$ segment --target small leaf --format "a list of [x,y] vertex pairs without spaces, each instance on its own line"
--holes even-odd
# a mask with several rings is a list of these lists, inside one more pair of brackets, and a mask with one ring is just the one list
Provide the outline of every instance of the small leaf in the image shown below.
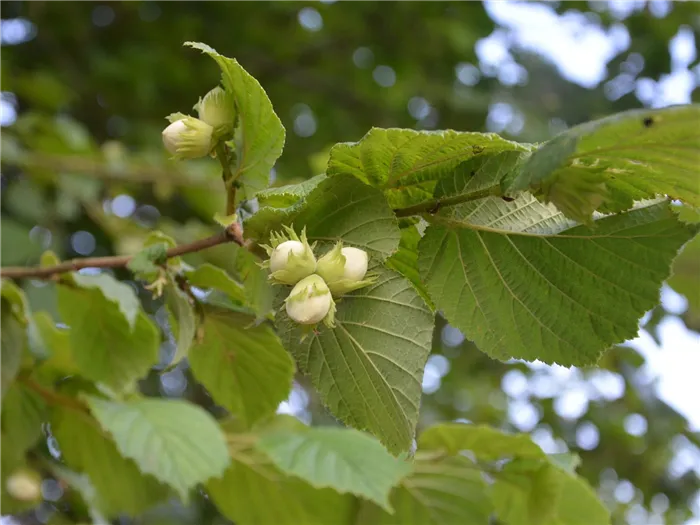
[[23,290],[17,286],[11,281],[4,278],[0,283],[0,293],[2,298],[6,300],[8,304],[6,306],[21,324],[28,324],[29,308],[28,302]]
[[413,465],[413,472],[401,481],[401,484],[392,491],[390,502],[395,511],[393,516],[367,501],[362,506],[357,522],[375,525],[393,525],[398,523],[408,525],[489,525],[492,508],[492,502],[480,470],[465,457],[446,457],[435,459],[418,455]]
[[1,359],[0,368],[1,393],[3,397],[18,374],[22,361],[22,357],[27,344],[27,338],[26,325],[21,322],[13,312],[11,303],[3,297],[1,301],[0,310],[0,342],[1,346],[0,359]]
[[274,293],[268,279],[268,272],[258,266],[259,260],[245,248],[235,245],[233,248],[234,252],[236,272],[244,284],[245,299],[244,303],[251,308],[256,315],[256,322],[271,317]]
[[499,520],[507,524],[517,525],[524,523],[531,525],[541,525],[550,523],[555,516],[562,487],[557,468],[547,462],[532,460],[515,460],[504,467],[501,471],[494,475],[496,480],[492,488],[492,496],[496,515]]
[[280,403],[288,397],[294,374],[294,363],[290,355],[285,351],[273,330],[267,325],[252,326],[254,317],[207,305],[204,313],[203,340],[195,345],[190,352],[189,361],[194,375],[207,389],[215,401],[249,425],[275,412]]
[[149,474],[174,488],[184,502],[188,502],[188,490],[214,476],[220,476],[230,463],[224,436],[213,417],[196,405],[181,400],[138,399],[125,402],[114,402],[90,396],[85,396],[92,412],[102,427],[112,435],[121,454],[134,460],[142,472]]
[[160,270],[158,266],[164,264],[167,259],[167,252],[168,246],[164,243],[158,243],[145,247],[132,258],[127,265],[127,268],[135,274],[146,275],[156,273]]
[[176,343],[176,351],[169,365],[169,369],[173,367],[188,355],[196,334],[197,324],[194,308],[187,294],[180,289],[177,285],[171,281],[167,286],[165,290],[166,303],[172,331],[175,335]]
[[354,514],[355,498],[347,494],[342,495],[330,489],[316,489],[298,478],[286,476],[270,464],[269,459],[253,450],[242,452],[237,451],[231,465],[221,478],[213,478],[208,481],[206,487],[214,502],[223,515],[239,525],[321,525],[350,524]]
[[214,221],[225,228],[226,228],[238,221],[238,218],[236,214],[228,215],[223,215],[218,212],[216,212],[213,217]]
[[421,279],[418,267],[418,246],[421,236],[416,226],[412,225],[401,230],[401,237],[399,248],[386,262],[387,267],[396,271],[406,278],[410,282],[429,308],[434,311],[434,306],[426,288]]
[[392,512],[388,497],[391,490],[400,480],[410,472],[410,465],[393,457],[375,440],[368,435],[355,430],[326,427],[315,427],[296,432],[279,430],[262,435],[257,444],[258,449],[264,451],[280,470],[303,479],[313,486],[320,488],[328,487],[342,493],[351,493],[376,503],[386,510]]
[[33,317],[37,332],[45,349],[48,350],[49,357],[40,363],[39,368],[42,372],[49,373],[53,376],[63,376],[75,374],[79,374],[80,370],[74,359],[71,346],[69,329],[59,328],[47,312],[41,311],[35,313]]
[[610,512],[597,496],[594,490],[584,478],[564,471],[559,471],[558,483],[560,484],[558,502],[554,517],[545,525],[609,525],[611,521]]
[[62,318],[70,327],[70,341],[73,353],[73,357],[83,376],[97,382],[102,382],[112,389],[122,391],[132,388],[137,380],[146,375],[149,370],[158,360],[159,334],[154,324],[140,308],[136,313],[134,328],[130,330],[128,322],[116,303],[106,298],[100,287],[91,287],[81,288],[63,285],[58,287],[58,307]]
[[246,296],[244,287],[236,281],[224,270],[208,263],[204,263],[193,270],[185,273],[188,281],[191,285],[199,288],[220,290],[226,294],[232,299],[242,303],[246,303]]
[[425,285],[438,308],[452,325],[458,328],[482,350],[494,358],[505,360],[513,358],[571,365],[595,364],[605,350],[637,335],[639,318],[658,303],[660,286],[670,273],[670,266],[678,251],[697,231],[697,226],[681,224],[666,202],[641,203],[635,209],[623,214],[598,218],[593,228],[578,225],[567,219],[551,205],[543,205],[526,193],[511,202],[488,198],[452,208],[448,215],[436,217],[420,242],[419,266]]
[[264,90],[256,79],[252,76],[235,60],[221,55],[212,48],[204,44],[186,41],[185,45],[199,50],[207,54],[217,62],[222,72],[222,83],[226,91],[234,96],[239,123],[234,135],[236,159],[233,168],[233,178],[243,184],[247,198],[252,198],[257,191],[268,186],[270,170],[282,153],[285,139],[285,130]]
[[14,382],[9,388],[2,403],[2,418],[0,426],[2,430],[1,445],[3,455],[12,455],[18,460],[22,459],[26,451],[32,448],[42,434],[41,425],[46,415],[46,405],[41,397],[21,384]]
[[441,450],[453,455],[458,454],[463,451],[470,451],[479,459],[485,461],[493,461],[509,457],[537,459],[542,459],[546,457],[542,449],[525,434],[509,434],[489,426],[468,424],[450,423],[444,423],[427,428],[420,436],[418,442],[420,451],[431,450]]
[[302,341],[302,328],[283,314],[277,315],[276,322],[284,345],[293,355],[301,372],[309,375],[322,400],[336,417],[356,428],[373,432],[394,454],[409,449],[415,433],[422,390],[422,375],[430,351],[435,318],[410,283],[398,274],[377,265],[369,269],[377,274],[377,283],[343,297],[337,304],[334,329],[321,327],[318,334],[312,334]]
[[52,251],[49,250],[44,252],[41,256],[40,261],[40,266],[45,267],[54,266],[60,263],[60,258]]
[[138,315],[141,310],[139,301],[132,287],[115,279],[111,275],[104,273],[96,275],[84,275],[77,273],[73,273],[72,278],[76,284],[82,288],[95,288],[100,290],[106,299],[118,305],[119,309],[128,323],[130,328],[133,329]]
[[367,184],[384,190],[387,199],[392,208],[403,208],[431,200],[437,181],[445,176],[449,176],[457,165],[477,155],[496,153],[502,151],[529,151],[531,146],[508,141],[493,133],[482,133],[446,131],[418,131],[406,129],[389,129],[373,128],[358,143],[340,143],[331,149],[327,175],[351,174]]
[[86,413],[69,409],[54,410],[51,428],[60,448],[62,458],[71,469],[87,475],[96,492],[92,503],[107,516],[114,517],[124,514],[135,516],[168,497],[168,489],[152,477],[141,473],[133,461],[121,456],[113,440],[99,428],[98,422]]

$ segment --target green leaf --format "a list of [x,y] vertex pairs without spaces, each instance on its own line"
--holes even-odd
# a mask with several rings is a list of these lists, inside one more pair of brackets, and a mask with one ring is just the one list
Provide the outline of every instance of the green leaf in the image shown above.
[[246,196],[251,199],[256,192],[268,185],[270,171],[282,152],[285,140],[285,130],[267,95],[257,80],[244,70],[236,60],[222,56],[212,48],[204,44],[186,41],[186,45],[204,52],[214,59],[222,70],[222,83],[226,91],[234,95],[239,124],[234,135],[236,158],[232,176],[247,187]]
[[0,418],[2,451],[2,471],[7,472],[22,465],[25,451],[33,447],[42,435],[42,426],[46,413],[46,406],[43,399],[20,383],[13,383],[2,398],[2,418]]
[[268,272],[260,267],[258,259],[246,249],[237,245],[233,246],[237,276],[244,282],[245,304],[251,308],[256,315],[256,321],[260,321],[270,316],[272,312],[274,292],[268,280]]
[[249,425],[274,413],[280,403],[288,397],[294,374],[294,362],[282,346],[274,331],[267,325],[250,326],[256,321],[253,317],[208,305],[204,312],[203,339],[192,347],[188,361],[196,378],[205,386],[217,404],[221,405]]
[[45,349],[48,350],[48,358],[40,363],[40,370],[50,373],[52,377],[64,376],[76,374],[80,374],[80,370],[75,361],[72,352],[70,340],[70,331],[64,328],[59,328],[47,312],[41,311],[35,313],[33,317],[37,332]]
[[93,525],[109,525],[109,521],[99,508],[101,504],[99,499],[99,495],[90,480],[89,476],[85,474],[80,474],[54,463],[50,463],[48,467],[56,479],[65,484],[81,496],[88,508],[88,514]]
[[117,280],[109,274],[103,273],[96,275],[84,275],[77,273],[72,273],[72,279],[79,287],[87,289],[98,289],[106,299],[118,305],[119,310],[127,321],[130,329],[134,329],[137,317],[141,310],[140,303],[133,288],[127,284]]
[[556,467],[546,462],[529,460],[516,460],[504,466],[501,471],[494,475],[496,480],[492,488],[492,495],[496,517],[505,523],[516,525],[523,523],[534,525],[540,525],[550,522],[555,515],[557,505],[561,490]]
[[373,128],[358,143],[340,143],[332,148],[327,172],[329,176],[340,174],[351,174],[367,184],[384,190],[388,201],[392,208],[402,208],[432,199],[436,183],[441,178],[449,174],[460,163],[477,155],[506,151],[528,151],[531,146],[508,141],[493,133],[479,133],[447,131],[417,131],[406,129],[389,129]]
[[232,459],[232,463],[221,478],[212,478],[205,485],[215,504],[224,515],[239,525],[259,525],[263,524],[286,525],[329,525],[351,524],[354,512],[355,498],[347,494],[342,495],[330,489],[316,489],[299,479],[284,475],[271,465],[269,459],[254,451],[236,451]]
[[419,450],[423,451],[427,450],[444,451],[452,455],[456,455],[464,451],[471,451],[477,459],[484,461],[493,461],[510,457],[537,459],[544,459],[547,455],[525,434],[512,434],[503,432],[495,428],[483,425],[451,423],[445,423],[432,426],[420,435],[418,442]]
[[196,405],[181,400],[140,399],[123,402],[114,402],[91,396],[85,396],[92,412],[102,427],[112,435],[121,454],[134,460],[142,472],[151,475],[175,489],[183,501],[187,502],[189,490],[213,476],[220,476],[230,462],[223,433],[212,416]]
[[543,145],[534,153],[510,186],[509,191],[514,192],[529,189],[542,195],[547,203],[551,201],[568,217],[585,223],[595,210],[606,213],[631,209],[635,201],[664,196],[677,199],[694,206],[700,206],[700,187],[698,183],[700,160],[700,105],[685,105],[653,110],[631,110],[571,128]]
[[133,461],[121,456],[113,440],[101,430],[97,422],[87,413],[70,409],[58,409],[53,412],[51,428],[60,448],[62,458],[71,469],[87,475],[90,483],[97,492],[92,503],[102,512],[112,518],[124,514],[135,516],[168,497],[168,489],[152,477],[141,473]]
[[392,512],[389,500],[391,489],[405,476],[410,472],[410,465],[390,455],[379,442],[368,435],[353,429],[347,429],[327,427],[314,427],[298,431],[286,430],[278,430],[262,435],[256,445],[258,449],[264,451],[277,467],[284,472],[298,477],[319,488],[332,488],[341,493],[351,493],[374,502],[386,510]]
[[366,185],[350,175],[338,175],[324,180],[303,199],[293,206],[281,209],[268,207],[262,208],[245,223],[245,235],[267,240],[271,231],[281,230],[282,225],[292,225],[298,233],[305,227],[309,241],[333,242],[341,240],[346,244],[372,252],[375,256],[385,259],[397,249],[400,237],[397,220],[381,192]]
[[672,287],[677,293],[684,295],[687,299],[689,304],[689,308],[697,312],[700,319],[700,279],[697,278],[700,273],[700,236],[696,236],[684,246],[674,261],[672,268],[672,273],[668,281],[668,285]]
[[213,220],[222,227],[227,228],[239,220],[236,214],[226,215],[221,214],[218,212],[216,212],[213,217]]
[[3,397],[7,392],[19,371],[21,364],[24,350],[27,345],[27,336],[26,325],[21,322],[13,312],[11,303],[3,297],[1,301],[0,310],[0,340],[1,348],[0,357],[1,361],[0,366],[0,371],[1,391]]
[[665,202],[640,204],[638,208],[621,215],[602,217],[595,221],[595,227],[576,226],[550,205],[543,205],[527,193],[510,202],[489,198],[452,208],[449,216],[435,217],[436,224],[429,226],[420,244],[419,268],[427,288],[436,305],[452,325],[457,327],[483,351],[497,359],[517,358],[569,365],[591,365],[611,346],[637,336],[639,318],[658,303],[660,285],[669,275],[671,262],[683,244],[691,238],[698,228],[681,223]]
[[558,475],[559,493],[558,502],[553,516],[545,525],[609,525],[611,521],[610,513],[597,496],[594,490],[585,479],[577,475],[559,470]]
[[135,274],[140,275],[146,275],[156,273],[160,270],[157,265],[166,263],[167,257],[168,244],[164,243],[157,243],[145,247],[132,258],[127,265],[127,268]]
[[363,505],[357,522],[375,525],[393,525],[399,523],[403,525],[488,525],[492,508],[492,502],[480,470],[465,457],[445,457],[436,459],[417,456],[413,466],[413,472],[401,481],[401,484],[392,491],[390,502],[395,512],[392,516],[370,502]]
[[294,355],[300,371],[310,376],[323,401],[335,416],[354,428],[372,431],[393,453],[409,449],[414,435],[422,391],[421,387],[423,372],[431,346],[434,317],[409,282],[393,271],[376,266],[371,268],[378,276],[375,284],[346,296],[337,302],[336,325],[334,329],[321,327],[318,334],[313,334],[301,341],[302,333],[300,327],[285,315],[277,315],[278,331],[285,347]]
[[172,331],[176,339],[176,351],[174,356],[169,365],[169,368],[173,367],[188,355],[196,334],[197,324],[194,308],[188,295],[178,287],[178,285],[171,280],[165,289],[165,296],[169,319]]
[[221,291],[228,295],[231,299],[242,303],[246,302],[245,288],[237,282],[224,270],[208,263],[204,263],[193,270],[185,273],[190,285],[201,288],[208,289],[216,289]]
[[105,297],[101,288],[82,288],[63,285],[58,287],[58,308],[62,318],[70,327],[70,340],[74,359],[83,376],[94,381],[104,383],[114,390],[121,391],[131,389],[137,380],[146,375],[150,368],[157,363],[160,338],[156,327],[143,311],[137,311],[134,327],[131,331],[128,322],[116,303]]
[[605,525],[610,523],[610,514],[585,480],[555,463],[533,460],[516,460],[505,465],[501,471],[493,474],[496,480],[491,490],[496,513],[499,519],[506,524],[518,525],[525,523],[536,525]]
[[28,318],[30,314],[28,301],[23,290],[17,286],[11,281],[4,278],[0,283],[0,296],[8,302],[7,308],[9,308],[11,313],[23,324],[27,324],[29,320]]
[[461,197],[483,192],[489,189],[497,188],[500,195],[501,182],[508,177],[520,170],[522,165],[532,154],[528,151],[513,150],[496,153],[483,154],[461,163],[447,176],[440,179],[435,188],[434,194],[435,198],[441,201],[449,201],[450,198]]
[[399,248],[391,257],[387,259],[385,266],[398,272],[410,282],[429,308],[434,312],[434,306],[424,285],[421,279],[418,268],[418,246],[421,236],[416,225],[411,225],[401,230],[401,239],[399,244]]

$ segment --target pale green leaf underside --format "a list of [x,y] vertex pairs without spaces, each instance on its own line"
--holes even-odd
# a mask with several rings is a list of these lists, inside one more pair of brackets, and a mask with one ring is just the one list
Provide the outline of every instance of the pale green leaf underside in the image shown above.
[[122,402],[109,401],[95,397],[86,397],[92,412],[102,427],[112,435],[121,454],[134,460],[142,472],[149,474],[174,488],[183,500],[187,502],[189,489],[213,476],[220,476],[230,463],[225,437],[213,417],[198,406],[179,400],[144,399]]
[[388,201],[392,208],[407,207],[431,199],[437,180],[448,175],[460,163],[482,153],[492,153],[511,150],[528,151],[531,146],[508,141],[493,133],[457,132],[451,130],[443,131],[420,131],[392,128],[387,129],[373,128],[359,142],[337,144],[331,149],[327,175],[351,174],[367,184],[384,190]]
[[116,303],[105,297],[99,288],[79,288],[62,285],[58,287],[58,308],[62,318],[70,327],[69,335],[74,360],[82,376],[97,382],[102,382],[114,390],[119,391],[131,389],[136,381],[147,374],[149,370],[158,360],[159,334],[154,324],[142,310],[138,312],[133,330],[130,329],[126,319]]
[[350,523],[354,512],[355,499],[352,495],[339,493],[331,489],[315,489],[297,477],[285,476],[270,464],[269,459],[253,449],[253,453],[236,451],[236,456],[222,477],[210,479],[206,485],[207,490],[223,515],[240,525],[260,525],[264,524],[285,525],[325,525]]
[[491,491],[495,513],[499,520],[506,524],[518,525],[524,523],[531,525],[544,525],[550,522],[555,517],[558,501],[561,491],[560,472],[555,466],[545,461],[536,462],[517,459],[505,465],[495,477],[496,479]]
[[558,474],[558,481],[560,485],[558,500],[554,516],[546,525],[609,525],[611,521],[610,513],[597,496],[595,491],[583,477],[561,470]]
[[323,401],[335,416],[353,427],[373,433],[393,452],[408,450],[414,435],[420,401],[423,371],[431,346],[434,318],[410,283],[395,272],[377,266],[370,270],[378,272],[378,281],[373,285],[354,292],[337,302],[336,328],[319,327],[319,335],[311,334],[301,343],[301,329],[285,315],[279,313],[277,320],[280,335],[285,346],[294,356],[301,371],[310,376]]
[[176,346],[176,351],[174,356],[168,367],[173,367],[188,355],[189,351],[194,339],[196,330],[196,319],[193,305],[191,304],[188,296],[176,284],[171,282],[168,285],[165,292],[166,296],[166,303],[172,330],[175,338]]
[[85,275],[74,273],[71,277],[77,285],[84,288],[95,288],[100,290],[106,299],[117,304],[121,312],[128,323],[130,328],[133,329],[138,315],[141,309],[139,300],[132,287],[125,283],[118,281],[109,274]]
[[206,307],[204,314],[203,339],[192,348],[189,358],[190,365],[195,376],[207,389],[217,403],[238,417],[245,424],[252,424],[264,417],[274,413],[279,404],[288,397],[294,373],[294,361],[282,346],[274,331],[267,325],[252,326],[255,318],[221,308]]
[[421,236],[415,224],[401,230],[401,237],[399,248],[385,263],[387,267],[396,271],[406,278],[411,283],[430,309],[434,311],[434,306],[424,285],[421,279],[418,268],[418,246]]
[[413,465],[413,472],[402,480],[401,484],[392,491],[390,501],[395,513],[390,515],[378,507],[368,503],[363,506],[358,521],[375,525],[393,525],[399,523],[403,525],[488,525],[492,509],[492,504],[481,472],[465,457],[447,457],[435,459],[417,457]]
[[0,313],[0,338],[2,347],[1,356],[0,379],[1,391],[3,396],[7,392],[19,371],[22,359],[22,355],[27,344],[26,326],[13,314],[9,301],[2,299],[2,310]]
[[389,496],[391,489],[406,475],[410,472],[410,465],[390,455],[382,445],[368,435],[356,430],[326,427],[304,429],[300,431],[280,430],[262,435],[256,446],[267,455],[278,468],[284,472],[298,477],[318,488],[332,488],[341,493],[351,493],[369,500],[390,511]]
[[608,193],[596,209],[603,212],[615,212],[629,209],[635,201],[666,195],[695,206],[700,206],[700,105],[685,105],[660,109],[628,111],[571,128],[545,144],[533,154],[511,186],[510,191],[545,188],[547,195],[560,190],[557,186],[565,187],[572,184],[575,178],[601,176]]
[[234,178],[242,182],[248,189],[248,198],[253,197],[252,193],[264,188],[268,185],[270,171],[282,152],[285,140],[285,130],[266,93],[257,80],[252,76],[235,60],[221,55],[212,48],[204,44],[192,42],[188,42],[184,44],[206,53],[216,61],[222,71],[222,84],[227,91],[233,94],[240,123],[234,138],[236,145],[236,164],[234,168]]
[[205,262],[190,272],[186,272],[187,279],[190,285],[201,288],[208,289],[216,289],[222,291],[231,298],[242,303],[246,303],[246,297],[244,288],[237,282],[223,269]]
[[370,251],[384,259],[395,251],[399,243],[400,233],[396,218],[380,191],[369,186],[349,175],[338,175],[324,180],[304,199],[289,208],[261,208],[255,215],[245,222],[245,234],[267,242],[270,231],[280,231],[282,225],[292,225],[298,233],[305,227],[309,241],[335,242],[341,239],[345,244]]
[[458,207],[438,224],[430,226],[421,241],[419,267],[429,293],[451,324],[457,327],[483,351],[498,359],[518,358],[570,365],[593,365],[607,348],[637,335],[639,317],[658,303],[659,289],[679,248],[693,236],[695,229],[679,222],[665,202],[640,207],[622,215],[599,218],[592,229],[582,226],[568,227],[570,222],[550,206],[544,206],[526,193],[513,202],[490,198]]
[[445,423],[430,427],[421,434],[418,441],[419,451],[425,451],[429,450],[442,451],[452,455],[456,455],[464,451],[471,451],[476,458],[485,461],[493,461],[510,457],[540,459],[545,458],[544,451],[525,434],[513,434],[504,432],[492,427],[481,425],[450,423]]
[[57,440],[64,460],[69,467],[79,472],[87,474],[91,484],[97,492],[94,503],[103,513],[111,517],[124,514],[135,516],[168,496],[168,489],[151,476],[142,474],[134,462],[120,454],[115,444],[99,427],[98,423],[88,414],[70,409],[54,411],[52,422],[52,432]]

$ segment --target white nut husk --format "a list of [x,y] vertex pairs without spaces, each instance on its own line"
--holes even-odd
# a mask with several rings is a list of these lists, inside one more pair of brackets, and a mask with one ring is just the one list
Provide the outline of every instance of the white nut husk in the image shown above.
[[334,326],[335,303],[332,298],[330,291],[325,282],[320,276],[313,274],[303,279],[298,283],[294,287],[285,301],[285,305],[288,316],[297,323],[304,325],[314,325],[322,321],[328,326]]
[[315,272],[317,263],[312,248],[309,244],[303,229],[301,237],[297,236],[293,229],[285,226],[289,238],[281,233],[272,233],[271,238],[271,246],[264,246],[271,258],[262,265],[271,271],[269,278],[272,282],[279,284],[295,285],[301,280]]
[[215,132],[218,136],[229,135],[233,132],[233,128],[236,114],[234,98],[222,88],[218,86],[206,93],[193,108],[197,111],[200,119],[214,128]]
[[339,296],[364,287],[374,282],[374,277],[365,278],[368,270],[368,254],[363,250],[352,247],[342,247],[342,243],[338,242],[331,250],[318,260],[316,273],[323,278],[334,296]]
[[165,148],[177,159],[192,159],[206,156],[211,152],[216,143],[213,137],[213,127],[206,123],[198,119],[191,117],[185,117],[173,122],[163,130],[162,137]]
[[344,278],[349,280],[358,281],[362,280],[366,275],[368,268],[368,254],[363,250],[352,247],[344,247],[341,251],[345,259]]

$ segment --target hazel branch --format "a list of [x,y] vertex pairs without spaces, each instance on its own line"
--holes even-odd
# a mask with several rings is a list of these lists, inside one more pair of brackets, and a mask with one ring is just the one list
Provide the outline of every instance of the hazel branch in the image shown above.
[[[110,268],[125,267],[134,256],[109,256],[107,257],[79,258],[63,262],[54,266],[40,267],[6,267],[0,268],[0,278],[30,278],[49,279],[58,274],[79,270],[85,268]],[[170,258],[196,252],[219,245],[233,242],[241,246],[245,246],[242,231],[239,224],[235,223],[221,232],[203,239],[171,248],[167,250],[166,257]]]

